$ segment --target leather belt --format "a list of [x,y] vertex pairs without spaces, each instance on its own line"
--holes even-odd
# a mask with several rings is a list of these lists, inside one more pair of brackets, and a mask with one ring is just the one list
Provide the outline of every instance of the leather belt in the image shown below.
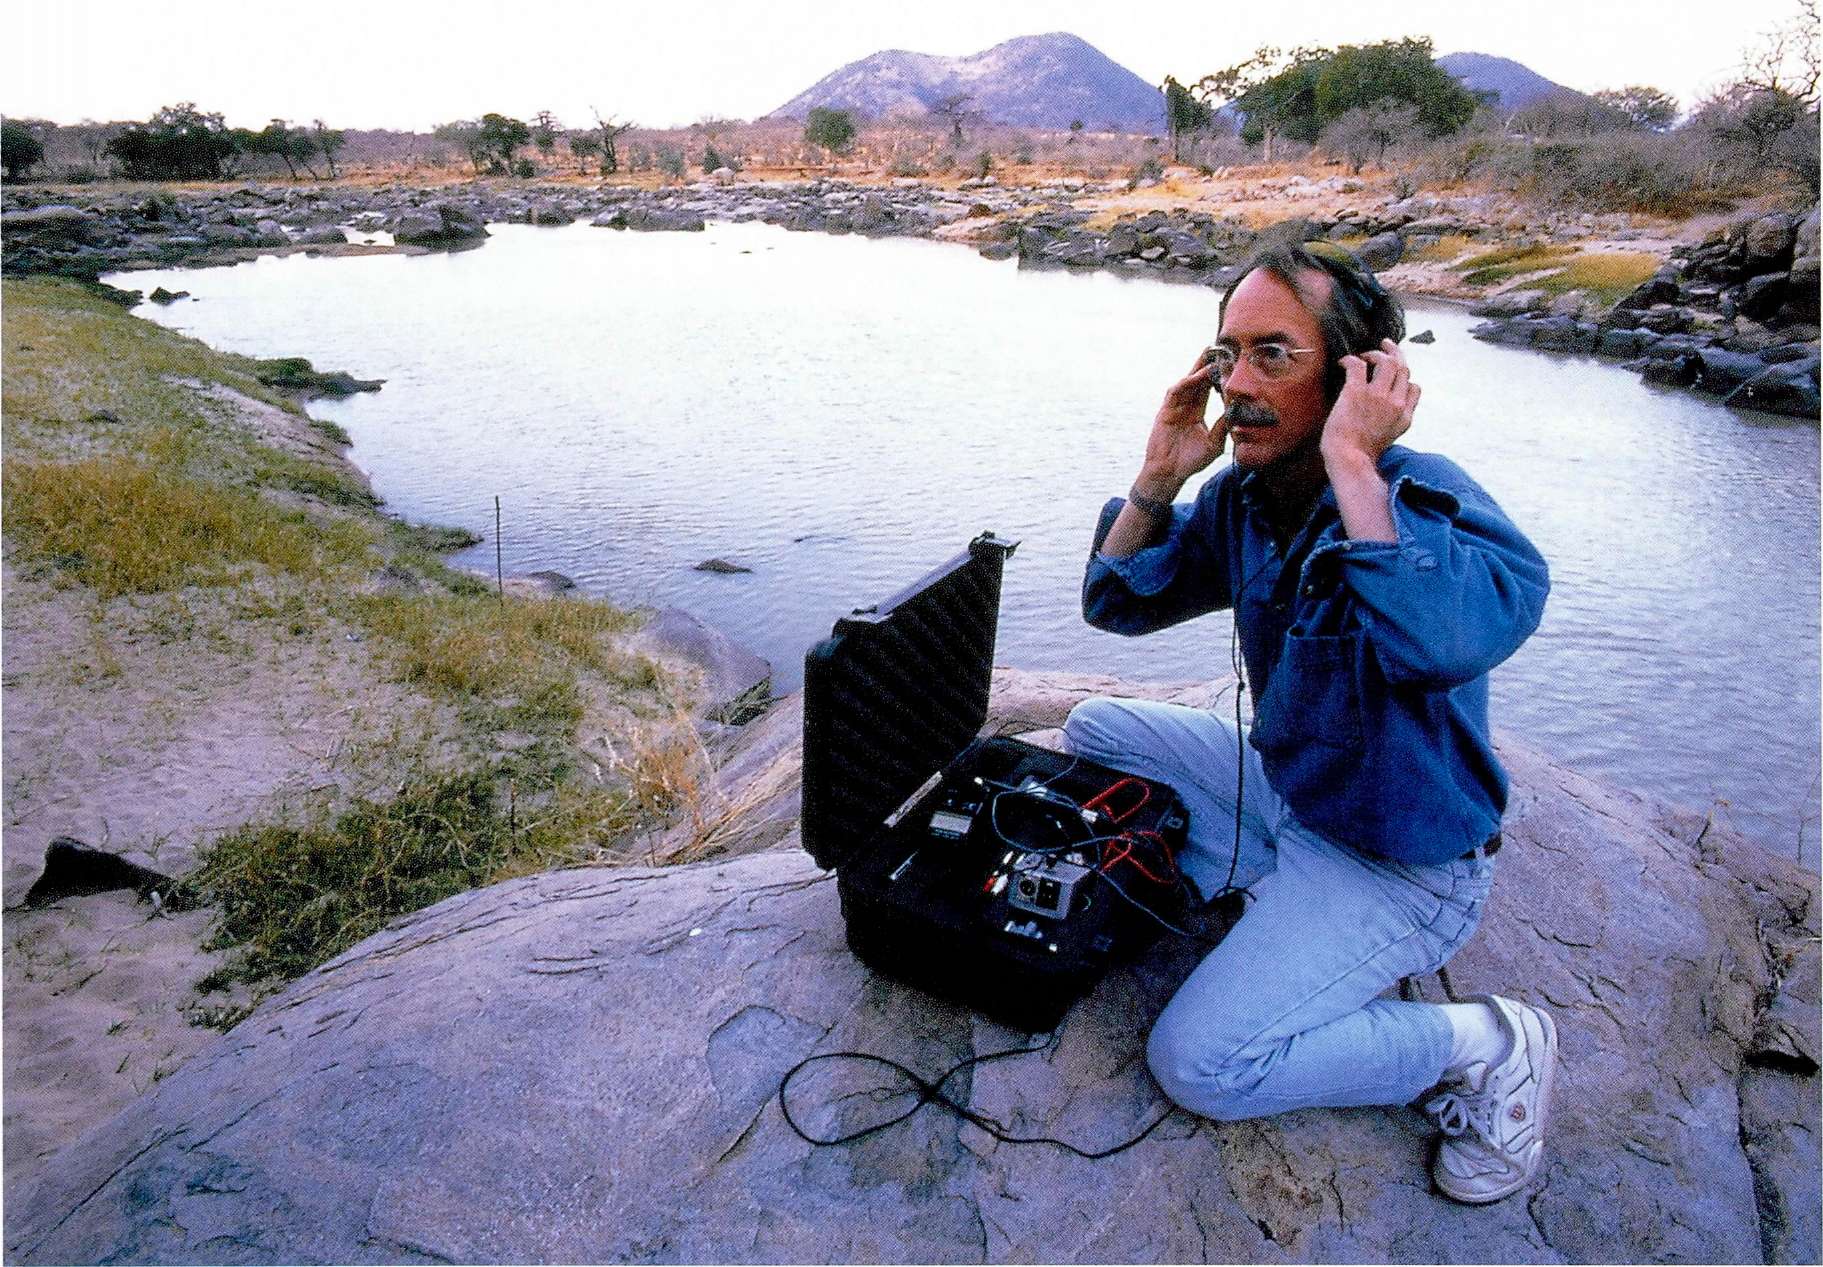
[[1475,860],[1477,856],[1486,857],[1491,857],[1499,851],[1502,845],[1502,836],[1498,831],[1487,841],[1473,849],[1467,851],[1460,856],[1460,860]]

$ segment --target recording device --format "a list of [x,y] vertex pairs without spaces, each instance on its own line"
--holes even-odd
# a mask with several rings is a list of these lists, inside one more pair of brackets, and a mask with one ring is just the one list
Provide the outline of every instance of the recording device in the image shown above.
[[1186,837],[1188,817],[1170,786],[1009,737],[980,735],[986,718],[1002,567],[1013,546],[986,533],[959,556],[898,594],[846,617],[806,656],[802,843],[819,865],[834,868],[849,947],[868,966],[1030,1033],[1051,1029],[1112,963],[1144,948],[1181,909],[1187,889],[1175,863]]

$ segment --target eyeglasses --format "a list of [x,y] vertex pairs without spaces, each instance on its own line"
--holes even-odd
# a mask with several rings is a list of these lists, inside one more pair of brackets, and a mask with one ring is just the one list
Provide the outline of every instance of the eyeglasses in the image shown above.
[[1276,342],[1261,342],[1247,349],[1244,354],[1226,345],[1215,345],[1205,351],[1204,360],[1214,366],[1214,380],[1219,387],[1232,374],[1243,354],[1250,366],[1263,377],[1269,379],[1282,379],[1291,374],[1296,366],[1296,357],[1318,353],[1319,349],[1305,348],[1292,348]]

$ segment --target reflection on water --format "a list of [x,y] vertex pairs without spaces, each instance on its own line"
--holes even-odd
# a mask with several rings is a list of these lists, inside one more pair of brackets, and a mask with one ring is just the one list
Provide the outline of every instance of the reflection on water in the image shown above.
[[[1006,663],[1182,681],[1226,672],[1228,620],[1216,615],[1137,641],[1088,630],[1076,606],[1081,567],[1097,508],[1130,484],[1157,399],[1214,334],[1215,292],[1111,276],[1021,272],[943,243],[792,234],[762,225],[714,225],[704,234],[625,234],[578,225],[555,230],[498,225],[485,249],[452,256],[266,260],[232,269],[131,274],[116,283],[190,290],[198,300],[140,312],[234,351],[309,356],[320,366],[388,380],[383,393],[312,406],[354,434],[354,455],[396,512],[492,534],[492,497],[503,500],[508,569],[560,568],[593,593],[689,608],[773,660],[783,686],[796,686],[803,651],[846,609],[883,597],[988,528],[1024,542],[1008,569],[998,658]],[[1721,799],[1727,819],[1784,854],[1816,861],[1819,710],[1819,439],[1816,425],[1731,412],[1692,396],[1653,389],[1613,366],[1476,343],[1460,310],[1415,302],[1409,324],[1438,338],[1408,351],[1425,396],[1409,443],[1450,454],[1496,496],[1551,560],[1555,587],[1542,630],[1494,678],[1496,723],[1566,762],[1621,784],[1701,808]],[[691,570],[712,555],[746,564],[751,575],[719,575]],[[492,567],[492,543],[471,552],[474,565]]]

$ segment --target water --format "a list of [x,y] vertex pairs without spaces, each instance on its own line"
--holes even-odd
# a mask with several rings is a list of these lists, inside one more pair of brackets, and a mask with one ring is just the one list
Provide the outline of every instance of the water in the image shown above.
[[[1137,641],[1088,630],[1076,603],[1096,511],[1130,484],[1158,398],[1215,333],[1215,292],[1108,274],[1032,273],[941,242],[826,237],[743,223],[685,235],[499,226],[483,249],[449,256],[267,259],[234,268],[127,274],[116,283],[192,291],[198,301],[139,311],[220,347],[260,355],[296,355],[388,383],[382,393],[311,406],[351,431],[357,461],[393,509],[413,519],[463,525],[491,539],[456,561],[492,570],[493,496],[502,498],[507,570],[560,569],[595,594],[686,607],[772,660],[781,690],[797,685],[803,652],[845,611],[887,595],[988,529],[1023,542],[1007,573],[998,660],[1023,667],[1095,670],[1166,682],[1226,673],[1229,623],[1219,614]],[[1816,424],[1733,412],[1684,393],[1654,389],[1612,365],[1476,343],[1462,310],[1415,300],[1409,325],[1436,331],[1437,343],[1407,349],[1424,397],[1409,443],[1450,454],[1488,488],[1551,561],[1555,588],[1540,632],[1494,676],[1495,723],[1583,771],[1702,810],[1721,800],[1725,819],[1783,854],[1817,862],[1819,751],[1819,432]],[[749,576],[697,572],[691,565],[716,555],[753,568]]]

